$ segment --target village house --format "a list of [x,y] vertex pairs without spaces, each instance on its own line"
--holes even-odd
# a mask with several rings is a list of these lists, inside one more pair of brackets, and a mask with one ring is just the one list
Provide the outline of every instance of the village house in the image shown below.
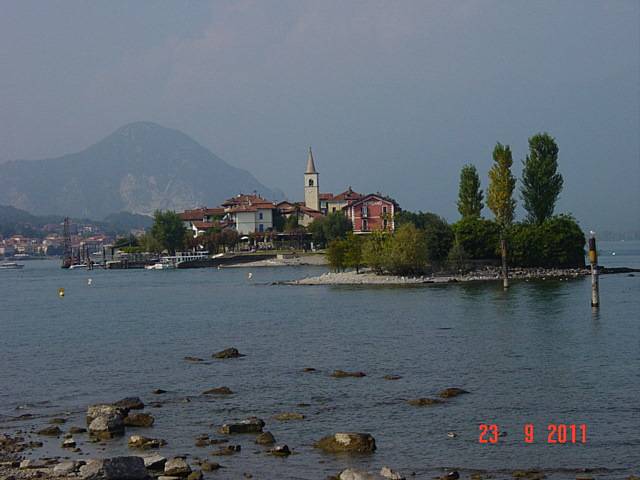
[[224,208],[220,207],[214,208],[207,208],[203,206],[199,208],[190,210],[186,210],[179,215],[187,229],[192,232],[193,237],[196,237],[215,227],[222,227],[220,220],[224,213]]
[[277,209],[275,204],[260,197],[254,191],[254,195],[247,195],[241,194],[226,201],[221,205],[224,210],[224,219],[229,222],[229,227],[235,230],[241,235],[245,235],[256,232],[264,232],[273,229],[273,211]]
[[353,222],[353,231],[358,234],[369,233],[374,230],[394,230],[394,222],[393,217],[396,212],[400,211],[398,204],[392,199],[381,195],[380,193],[366,195],[343,208],[345,215]]

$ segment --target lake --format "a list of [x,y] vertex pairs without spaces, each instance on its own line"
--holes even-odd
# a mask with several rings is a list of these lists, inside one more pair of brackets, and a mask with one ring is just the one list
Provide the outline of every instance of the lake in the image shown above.
[[[611,479],[640,474],[640,274],[601,275],[599,311],[590,308],[590,278],[517,281],[505,293],[500,281],[418,286],[285,286],[276,283],[324,273],[327,268],[314,266],[175,270],[62,270],[58,261],[31,261],[21,270],[0,271],[0,430],[13,435],[19,430],[33,432],[47,425],[52,416],[68,418],[62,429],[85,425],[86,406],[139,395],[156,421],[150,429],[128,429],[126,437],[93,444],[86,435],[75,436],[84,458],[127,455],[126,438],[133,433],[168,440],[158,453],[165,456],[187,454],[192,464],[196,458],[217,461],[228,468],[205,474],[205,478],[230,479],[249,474],[258,479],[320,479],[350,467],[379,471],[384,465],[422,480],[445,474],[444,468],[457,468],[465,479],[476,469],[510,477],[512,471],[536,468],[552,479],[575,478],[574,468],[604,469],[591,473],[594,478]],[[229,443],[243,446],[233,457],[212,457],[215,446],[195,447],[195,438],[203,433],[219,439],[218,426],[252,416],[262,417],[279,444],[287,444],[296,454],[282,459],[266,455],[266,447],[253,445],[254,435],[233,435]],[[313,442],[337,432],[367,432],[375,438],[378,450],[370,455],[330,455],[313,448]],[[640,242],[599,242],[600,265],[640,267]],[[406,402],[419,397],[433,398],[450,386],[470,391],[439,405],[415,407]],[[49,440],[31,433],[32,440],[45,440],[45,447],[26,453],[29,458],[56,455],[78,457],[59,448],[62,439]],[[482,425],[495,425],[507,435],[483,444]],[[213,353],[232,346],[247,356],[226,360],[210,358]],[[226,385],[235,394],[224,396],[201,395],[204,391]],[[332,378],[332,371],[365,372],[366,377]],[[276,414],[301,413],[306,419],[277,421]],[[184,361],[185,356],[201,358],[203,362]],[[152,393],[156,388],[168,391],[160,396]],[[397,380],[382,379],[386,375],[399,375]],[[578,434],[572,442],[571,425]]]

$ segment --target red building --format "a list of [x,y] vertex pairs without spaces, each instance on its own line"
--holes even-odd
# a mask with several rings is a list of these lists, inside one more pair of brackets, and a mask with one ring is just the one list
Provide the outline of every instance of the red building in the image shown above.
[[376,230],[386,229],[387,230],[394,230],[394,223],[393,218],[394,214],[400,211],[400,208],[394,200],[377,193],[364,196],[343,208],[345,215],[352,221],[354,233],[367,233]]

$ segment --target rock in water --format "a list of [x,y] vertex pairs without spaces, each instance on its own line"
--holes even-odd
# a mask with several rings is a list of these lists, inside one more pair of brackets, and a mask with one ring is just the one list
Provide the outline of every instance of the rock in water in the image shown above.
[[123,422],[126,426],[143,427],[147,427],[151,426],[154,422],[154,417],[148,414],[142,413],[133,413],[124,418]]
[[85,480],[145,480],[149,477],[142,458],[135,456],[128,457],[116,457],[108,459],[90,459],[85,465],[80,468],[80,476]]
[[38,431],[37,434],[40,435],[53,436],[57,436],[61,434],[62,432],[58,426],[57,425],[53,425],[48,427],[47,427]]
[[164,474],[166,476],[188,476],[192,471],[190,467],[186,461],[182,458],[178,457],[174,457],[165,463]]
[[383,467],[380,472],[380,475],[388,479],[393,480],[405,480],[405,477],[400,474],[399,472],[392,470],[388,467]]
[[338,477],[339,480],[387,480],[387,478],[374,472],[360,469],[354,469],[350,468],[341,472]]
[[90,423],[89,428],[90,434],[102,439],[109,439],[124,435],[125,426],[124,428],[123,416],[115,415],[110,416],[100,416],[96,418]]
[[461,388],[447,388],[437,396],[440,398],[452,398],[457,396],[461,394],[471,393]]
[[244,356],[246,355],[240,354],[238,350],[234,348],[228,348],[224,350],[223,350],[212,355],[213,358],[220,358],[224,359],[231,358],[235,358]]
[[87,410],[87,425],[91,424],[96,418],[101,417],[109,417],[117,415],[123,418],[126,417],[129,412],[129,408],[113,405],[115,404],[97,404],[95,405],[90,405]]
[[425,398],[417,398],[409,401],[408,402],[410,405],[417,406],[434,405],[446,403],[444,401],[435,399]]
[[229,395],[235,393],[228,388],[228,387],[224,386],[222,387],[213,389],[203,392],[203,395],[215,394],[220,395]]
[[276,442],[275,438],[271,432],[267,431],[258,436],[254,441],[255,444],[272,444]]
[[127,397],[118,401],[113,404],[114,406],[131,410],[137,410],[144,409],[144,404],[139,397]]
[[241,433],[261,433],[265,423],[263,420],[255,417],[250,417],[245,420],[235,423],[229,424],[225,424],[219,428],[218,432],[222,434]]
[[367,453],[374,452],[376,449],[375,439],[370,434],[364,433],[337,433],[333,435],[325,437],[314,443],[314,447],[321,449],[328,452],[348,452]]

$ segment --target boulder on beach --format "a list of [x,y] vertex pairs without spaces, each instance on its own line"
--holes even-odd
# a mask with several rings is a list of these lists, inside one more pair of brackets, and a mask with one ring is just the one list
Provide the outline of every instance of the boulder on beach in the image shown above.
[[166,461],[164,469],[164,476],[172,476],[185,477],[189,475],[192,471],[186,460],[180,457],[175,457],[171,459]]
[[405,477],[400,474],[399,472],[395,471],[388,467],[382,467],[381,472],[380,470],[380,475],[388,479],[393,480],[405,480]]
[[387,480],[387,478],[381,475],[371,471],[360,469],[349,468],[341,472],[338,476],[338,480]]
[[211,394],[220,395],[229,395],[235,393],[228,388],[228,387],[224,386],[222,387],[213,389],[206,391],[201,394],[205,395],[209,395]]
[[447,388],[437,396],[440,398],[452,398],[457,396],[461,394],[464,394],[471,393],[461,388]]
[[239,351],[235,348],[228,348],[226,349],[221,351],[213,354],[212,357],[215,358],[226,359],[231,358],[235,358],[245,356],[245,355],[239,353]]
[[416,398],[408,401],[409,405],[417,406],[434,405],[446,403],[444,401],[436,399],[426,398]]
[[105,459],[89,459],[86,464],[80,467],[80,477],[86,480],[145,480],[149,477],[142,458],[135,456],[129,456],[125,457],[116,457]]
[[164,468],[167,458],[157,454],[152,455],[142,456],[141,458],[143,459],[145,467],[149,470],[164,470]]
[[374,452],[376,449],[375,439],[370,434],[364,433],[337,433],[333,435],[325,437],[314,443],[313,447],[329,452],[344,452],[367,453]]
[[123,423],[127,426],[140,427],[147,427],[152,426],[155,420],[154,417],[148,414],[142,413],[134,413],[129,415],[123,419]]
[[87,463],[83,461],[65,461],[58,464],[53,468],[53,472],[54,476],[67,476],[78,472],[81,467]]
[[218,432],[222,434],[241,433],[261,433],[265,423],[263,420],[256,417],[250,417],[245,420],[239,422],[228,424],[224,424],[219,428]]

